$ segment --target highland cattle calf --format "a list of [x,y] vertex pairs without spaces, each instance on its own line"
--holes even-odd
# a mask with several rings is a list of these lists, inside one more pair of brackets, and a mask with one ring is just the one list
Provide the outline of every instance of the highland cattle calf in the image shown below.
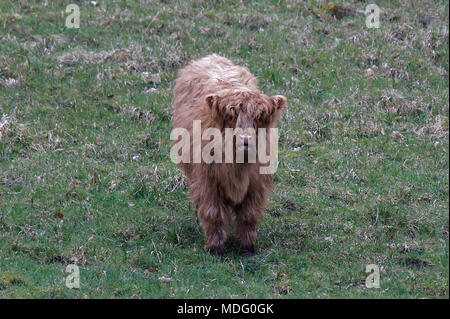
[[[259,91],[257,84],[257,79],[244,67],[234,65],[230,60],[214,54],[192,62],[179,72],[174,89],[173,106],[174,110],[173,129],[182,128],[192,136],[195,128],[195,122],[201,124],[201,134],[206,133],[208,129],[214,128],[225,137],[225,131],[229,129],[238,130],[232,137],[232,154],[228,158],[236,156],[237,151],[244,153],[245,161],[228,161],[217,158],[211,162],[194,161],[195,150],[205,150],[208,146],[207,153],[213,157],[218,148],[209,148],[208,144],[210,140],[201,140],[200,145],[196,145],[195,140],[191,138],[183,142],[181,138],[175,138],[174,145],[181,142],[186,144],[179,150],[187,148],[191,150],[185,160],[179,163],[189,180],[190,198],[196,210],[206,241],[205,249],[211,253],[222,255],[225,251],[225,242],[232,225],[235,224],[235,233],[240,245],[241,251],[247,255],[254,255],[256,235],[258,221],[262,218],[268,195],[272,188],[272,174],[262,174],[260,169],[262,165],[259,154],[255,162],[249,160],[253,150],[259,145],[258,140],[264,139],[265,153],[274,143],[272,128],[276,131],[276,123],[281,111],[286,105],[286,97],[279,95],[270,97]],[[222,148],[224,158],[227,157],[225,143]],[[263,129],[270,130],[263,136],[261,132],[267,132]]]

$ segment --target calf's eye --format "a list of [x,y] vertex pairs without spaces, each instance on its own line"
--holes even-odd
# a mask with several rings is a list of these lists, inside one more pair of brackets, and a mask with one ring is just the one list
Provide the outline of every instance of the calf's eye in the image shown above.
[[261,122],[264,120],[264,115],[261,111],[261,113],[257,115],[257,119],[260,123]]

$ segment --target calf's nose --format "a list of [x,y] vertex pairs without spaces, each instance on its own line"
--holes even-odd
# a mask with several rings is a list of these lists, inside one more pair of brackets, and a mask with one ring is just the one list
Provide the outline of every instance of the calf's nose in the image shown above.
[[251,141],[252,137],[251,135],[246,135],[240,134],[239,137],[242,143],[243,142],[244,144],[248,144]]

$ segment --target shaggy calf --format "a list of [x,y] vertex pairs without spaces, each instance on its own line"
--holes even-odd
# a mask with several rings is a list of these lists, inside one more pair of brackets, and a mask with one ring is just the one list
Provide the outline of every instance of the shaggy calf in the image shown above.
[[[194,120],[200,120],[202,132],[208,128],[218,128],[223,134],[226,128],[240,129],[244,130],[253,129],[255,134],[239,134],[233,137],[233,152],[238,148],[247,153],[258,141],[258,128],[275,128],[281,109],[286,106],[286,98],[280,95],[269,97],[260,92],[257,86],[257,79],[244,67],[234,65],[230,60],[214,54],[192,62],[180,71],[174,89],[173,105],[174,109],[173,128],[185,128],[192,137]],[[179,164],[189,179],[190,187],[190,198],[195,208],[206,238],[205,249],[214,254],[223,254],[225,241],[232,225],[235,224],[236,236],[240,243],[240,250],[248,255],[253,255],[258,221],[262,218],[268,195],[272,188],[272,175],[260,173],[261,162],[252,163],[247,159],[242,163],[234,162],[193,163],[191,154],[190,161]],[[195,147],[191,138],[188,146],[191,150]],[[270,134],[266,134],[267,144],[270,145]],[[202,141],[202,150],[209,141]]]

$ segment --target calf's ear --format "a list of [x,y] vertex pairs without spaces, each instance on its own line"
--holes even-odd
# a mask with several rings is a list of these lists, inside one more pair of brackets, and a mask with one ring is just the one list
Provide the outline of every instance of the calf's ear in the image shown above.
[[219,110],[219,97],[216,95],[208,95],[205,100],[206,100],[206,103],[209,108],[211,112],[211,117],[215,118],[216,117]]
[[271,97],[272,102],[274,105],[276,109],[276,110],[280,110],[286,107],[287,105],[287,100],[284,96],[280,95],[276,95]]
[[212,109],[212,108],[217,107],[219,97],[216,95],[209,95],[207,96],[206,97],[206,102],[208,106]]

